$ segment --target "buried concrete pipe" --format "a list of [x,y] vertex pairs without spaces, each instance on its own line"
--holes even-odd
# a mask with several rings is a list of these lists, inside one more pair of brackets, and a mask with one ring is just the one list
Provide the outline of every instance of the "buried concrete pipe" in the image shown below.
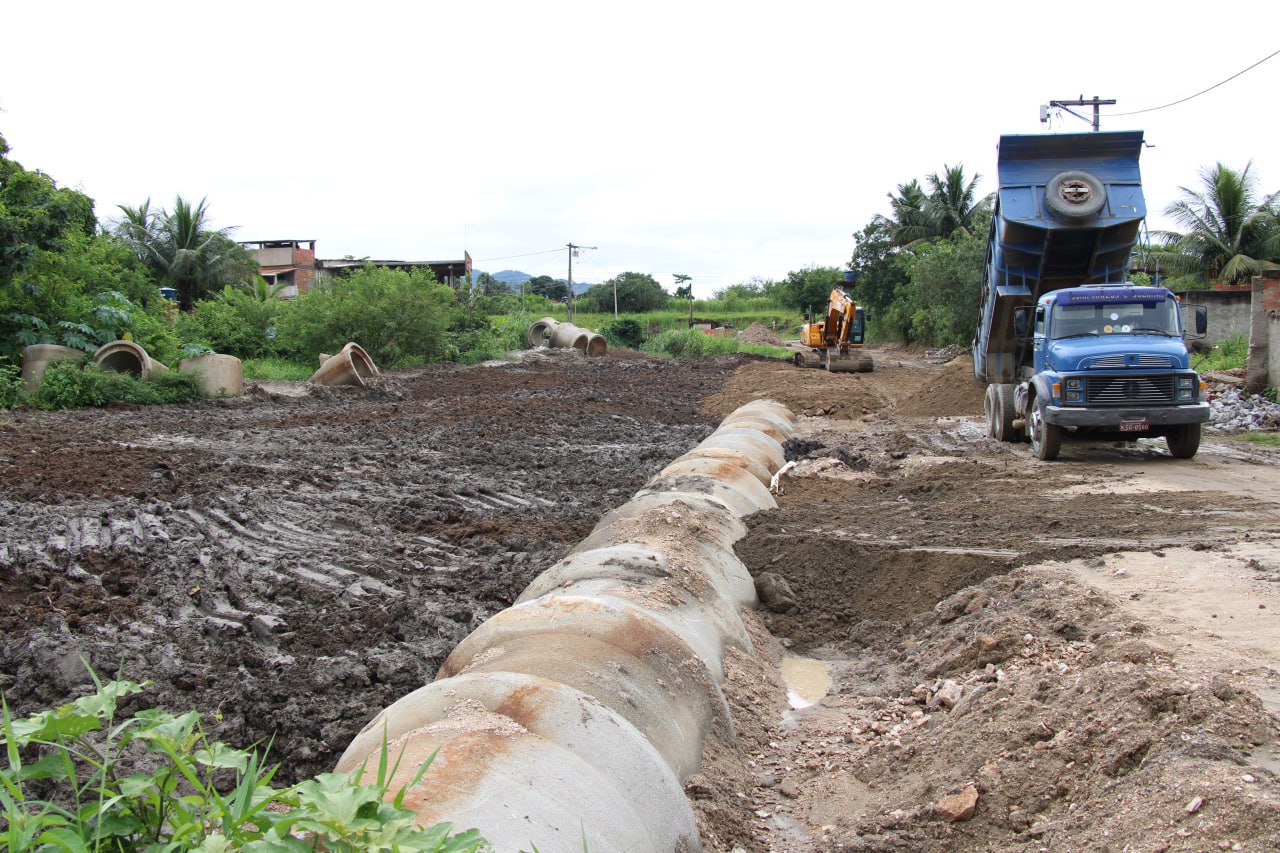
[[118,340],[103,345],[96,350],[93,356],[94,362],[104,370],[129,374],[144,380],[149,380],[168,372],[168,368],[150,357],[143,347],[132,341]]
[[729,649],[753,650],[740,611],[755,604],[754,582],[731,548],[747,532],[742,517],[775,505],[761,478],[782,466],[781,443],[794,424],[785,408],[759,400],[731,415],[721,429],[657,476],[628,502],[604,516],[581,544],[532,582],[515,604],[481,624],[446,658],[436,682],[402,698],[378,715],[353,741],[338,764],[339,771],[375,765],[383,743],[402,758],[400,773],[406,781],[433,750],[440,749],[437,762],[406,801],[424,824],[444,820],[478,828],[498,849],[579,847],[656,851],[701,849],[681,783],[698,770],[709,737],[731,746],[736,743],[728,706],[721,689]]
[[379,374],[378,369],[365,350],[356,343],[352,342],[347,344],[336,354],[325,359],[317,371],[308,380],[313,383],[329,386],[349,385],[363,387],[366,380]]
[[203,355],[184,359],[178,363],[178,372],[192,375],[197,379],[204,394],[209,397],[224,396],[240,396],[243,392],[243,369],[241,360],[233,356],[214,353],[208,353]]
[[598,357],[606,355],[608,348],[607,343],[603,336],[569,323],[558,323],[550,332],[548,340],[551,347],[560,348],[572,348],[580,350],[589,357]]
[[58,361],[69,361],[79,364],[86,358],[86,353],[81,350],[53,344],[37,344],[24,347],[21,356],[21,380],[23,392],[33,393],[38,389],[43,375],[50,365]]

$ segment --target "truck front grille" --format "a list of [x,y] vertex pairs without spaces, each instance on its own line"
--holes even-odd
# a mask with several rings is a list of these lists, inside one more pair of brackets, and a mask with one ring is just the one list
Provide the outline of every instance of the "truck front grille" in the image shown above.
[[1173,367],[1173,361],[1169,356],[1154,354],[1138,354],[1134,356],[1121,355],[1098,356],[1087,360],[1082,366],[1091,369],[1108,369],[1132,367],[1146,368],[1159,367]]
[[1153,404],[1171,404],[1176,403],[1175,378],[1172,374],[1151,376],[1085,376],[1086,403],[1092,405],[1113,406]]

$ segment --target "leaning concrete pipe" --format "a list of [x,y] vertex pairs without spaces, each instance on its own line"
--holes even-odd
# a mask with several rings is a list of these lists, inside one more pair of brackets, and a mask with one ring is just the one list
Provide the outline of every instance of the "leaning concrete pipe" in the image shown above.
[[377,367],[364,349],[354,342],[349,342],[338,353],[325,359],[316,372],[308,380],[313,383],[329,386],[349,385],[364,386],[365,380],[379,374]]
[[[380,713],[348,747],[337,768],[348,771],[375,757],[385,739],[403,756],[402,773],[412,774],[420,760],[439,748],[439,757],[410,801],[424,824],[443,819],[480,828],[498,849],[578,847],[583,833],[590,848],[653,851],[701,849],[680,783],[698,769],[708,736],[733,744],[732,722],[721,688],[727,649],[752,650],[739,610],[755,603],[754,583],[731,547],[747,530],[740,518],[775,504],[760,478],[781,466],[781,443],[793,424],[784,408],[759,401],[688,454],[650,482],[637,496],[606,516],[576,549],[537,578],[515,604],[482,624],[446,659],[437,682],[405,697]],[[582,730],[587,707],[607,737]]]
[[131,374],[143,380],[148,380],[168,372],[168,368],[150,357],[143,347],[132,341],[118,340],[103,345],[96,350],[93,357],[95,363],[104,370]]

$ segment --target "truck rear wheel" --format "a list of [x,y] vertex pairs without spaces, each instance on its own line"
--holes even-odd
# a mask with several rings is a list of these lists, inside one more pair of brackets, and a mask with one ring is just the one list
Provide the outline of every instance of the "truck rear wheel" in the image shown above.
[[987,385],[984,401],[984,408],[987,420],[989,436],[999,441],[1013,443],[1022,441],[1021,431],[1012,427],[1015,418],[1013,386],[1006,384]]
[[1045,418],[1044,405],[1040,400],[1034,400],[1030,418],[1029,429],[1033,453],[1040,461],[1054,461],[1059,455],[1062,437],[1062,429],[1059,425],[1049,423]]
[[1178,459],[1189,459],[1194,457],[1198,451],[1202,433],[1202,425],[1198,423],[1181,425],[1173,429],[1166,437],[1166,442],[1171,455]]

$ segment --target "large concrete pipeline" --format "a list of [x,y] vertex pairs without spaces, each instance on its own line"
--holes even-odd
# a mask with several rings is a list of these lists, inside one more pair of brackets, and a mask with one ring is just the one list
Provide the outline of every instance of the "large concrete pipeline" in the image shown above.
[[783,460],[782,442],[793,433],[794,416],[773,401],[755,401],[736,410],[702,443],[670,464],[629,501],[607,515],[569,555],[538,577],[512,606],[483,623],[446,658],[437,680],[403,697],[378,714],[352,742],[336,766],[342,773],[366,765],[371,775],[384,742],[401,760],[393,788],[407,783],[423,760],[438,750],[435,763],[405,801],[424,825],[444,820],[479,828],[498,849],[580,849],[583,838],[592,851],[698,851],[701,844],[682,782],[697,771],[708,735],[734,742],[732,721],[722,690],[726,649],[753,650],[740,611],[755,604],[754,581],[731,547],[747,531],[741,517],[776,505],[766,485]]
[[544,317],[532,324],[527,334],[527,342],[531,348],[546,346],[561,348],[576,348],[592,358],[607,355],[607,342],[603,336],[569,323],[561,322],[549,317]]

